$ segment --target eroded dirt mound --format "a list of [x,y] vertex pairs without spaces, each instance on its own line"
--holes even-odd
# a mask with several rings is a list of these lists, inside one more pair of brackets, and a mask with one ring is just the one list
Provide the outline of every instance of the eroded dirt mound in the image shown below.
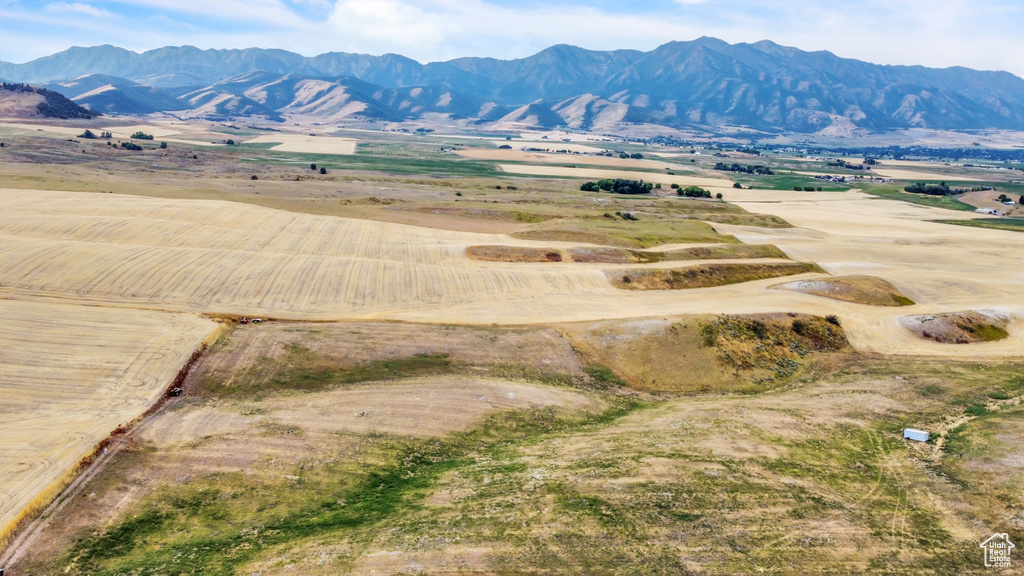
[[474,260],[500,262],[564,262],[619,264],[639,264],[674,261],[772,258],[789,259],[780,249],[772,245],[723,244],[692,247],[675,250],[651,251],[609,247],[575,247],[567,249],[543,248],[531,248],[508,246],[471,246],[466,249],[466,256]]
[[830,298],[836,300],[879,306],[908,306],[916,304],[889,282],[880,278],[868,276],[847,276],[840,277],[798,281],[780,285],[773,288],[790,290]]
[[739,316],[692,316],[677,318],[595,322],[566,325],[563,331],[578,350],[605,363],[629,381],[631,386],[658,394],[745,393],[763,391],[766,387],[787,381],[812,354],[834,352],[849,346],[839,319],[796,314],[763,314]]
[[919,337],[941,343],[958,344],[966,344],[997,341],[1008,337],[1007,327],[1010,319],[995,314],[972,311],[952,313],[908,316],[900,319],[902,325]]
[[812,263],[794,263],[768,264],[738,263],[736,264],[709,264],[677,269],[658,269],[616,270],[606,271],[606,275],[617,288],[633,290],[670,290],[712,287],[812,272],[821,272],[820,268]]

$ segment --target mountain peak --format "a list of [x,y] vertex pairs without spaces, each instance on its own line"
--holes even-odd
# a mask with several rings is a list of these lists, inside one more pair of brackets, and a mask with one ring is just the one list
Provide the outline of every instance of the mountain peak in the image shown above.
[[[961,68],[940,70],[916,66],[881,66],[838,57],[829,52],[807,52],[767,40],[736,44],[705,36],[694,40],[668,42],[649,52],[630,50],[597,51],[559,43],[527,57],[511,60],[469,57],[425,64],[399,54],[370,55],[335,52],[308,58],[280,49],[204,50],[191,46],[168,47],[137,53],[112,46],[78,47],[24,64],[0,64],[0,77],[22,82],[65,82],[50,86],[99,110],[130,113],[189,108],[181,94],[221,94],[239,105],[221,112],[247,111],[270,116],[289,109],[301,87],[307,100],[324,96],[311,87],[344,84],[344,93],[328,91],[337,99],[359,99],[364,115],[400,120],[433,110],[464,117],[500,118],[521,109],[540,122],[552,122],[564,107],[568,126],[586,129],[595,123],[642,122],[678,127],[732,124],[764,130],[819,131],[837,122],[867,130],[904,129],[911,118],[915,125],[943,129],[993,128],[1024,129],[1024,80],[1007,73],[978,72]],[[336,110],[338,106],[302,109]]]

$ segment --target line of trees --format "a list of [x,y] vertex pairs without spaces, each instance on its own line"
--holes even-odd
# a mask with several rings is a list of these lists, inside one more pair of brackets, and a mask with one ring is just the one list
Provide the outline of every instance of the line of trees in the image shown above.
[[633,195],[650,193],[655,186],[651,183],[646,183],[641,180],[613,179],[603,179],[596,182],[590,181],[582,184],[579,190],[591,192],[604,191],[618,194]]
[[995,189],[990,186],[979,186],[968,188],[951,188],[943,181],[936,185],[922,182],[919,182],[904,188],[905,192],[941,196],[946,196],[979,191],[991,191]]
[[744,165],[737,163],[728,164],[721,162],[717,162],[714,167],[714,170],[753,174],[766,175],[773,175],[775,174],[771,169],[766,166],[760,165]]

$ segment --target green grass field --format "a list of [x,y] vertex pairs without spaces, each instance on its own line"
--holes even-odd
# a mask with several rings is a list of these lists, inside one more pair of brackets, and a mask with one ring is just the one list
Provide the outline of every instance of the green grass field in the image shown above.
[[969,220],[939,220],[938,222],[970,227],[983,228],[1020,232],[1024,232],[1024,218],[981,218]]
[[866,185],[861,188],[863,192],[881,198],[901,201],[913,204],[958,211],[974,211],[975,207],[960,201],[954,196],[933,196],[903,192],[902,187],[896,188],[890,186]]

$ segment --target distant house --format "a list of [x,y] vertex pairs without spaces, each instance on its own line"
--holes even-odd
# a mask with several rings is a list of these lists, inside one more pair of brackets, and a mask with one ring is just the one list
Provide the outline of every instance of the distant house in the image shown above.
[[928,442],[930,436],[929,432],[925,431],[917,430],[908,428],[904,430],[903,436],[904,438],[921,442]]
[[974,211],[981,214],[993,215],[998,216],[1002,216],[1002,212],[996,209],[992,208],[979,208]]

